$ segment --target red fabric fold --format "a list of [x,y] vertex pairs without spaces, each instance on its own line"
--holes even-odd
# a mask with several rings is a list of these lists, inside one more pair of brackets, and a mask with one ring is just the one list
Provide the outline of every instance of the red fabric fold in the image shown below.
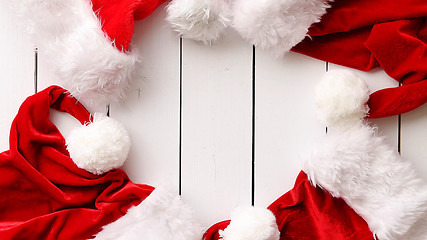
[[[374,238],[366,222],[345,203],[342,199],[334,198],[328,193],[311,185],[305,173],[301,171],[295,182],[293,189],[283,195],[267,208],[275,215],[280,234],[280,240],[358,240],[373,240]],[[230,221],[224,221],[214,225],[207,230],[204,236],[204,240],[219,240],[219,231],[223,230],[229,225]]]
[[135,21],[143,19],[147,17],[160,5],[167,0],[92,0],[93,10],[97,15],[102,25],[102,29],[109,37],[119,50],[128,50],[134,31],[134,25]]
[[322,60],[365,71],[381,66],[387,74],[407,87],[401,87],[385,90],[380,90],[371,95],[370,108],[370,118],[386,117],[411,111],[427,102],[425,87],[422,94],[418,88],[426,84],[418,84],[427,78],[427,26],[426,22],[427,12],[427,1],[417,0],[398,1],[394,0],[371,0],[343,1],[331,2],[331,7],[326,14],[322,17],[321,22],[314,24],[309,31],[310,38],[306,39],[291,50]]
[[101,227],[123,216],[131,206],[137,205],[153,191],[153,187],[146,185],[133,184],[122,170],[114,170],[100,176],[94,175],[77,167],[69,156],[65,146],[65,140],[54,124],[49,121],[50,107],[71,114],[82,123],[88,122],[91,117],[86,109],[63,89],[55,85],[45,90],[27,98],[21,107],[12,124],[10,139],[10,150],[0,153],[0,210],[0,239],[87,239],[101,230]]

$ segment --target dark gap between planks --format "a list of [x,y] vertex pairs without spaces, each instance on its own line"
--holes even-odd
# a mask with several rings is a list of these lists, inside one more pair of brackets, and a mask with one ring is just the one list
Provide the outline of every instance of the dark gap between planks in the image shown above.
[[180,37],[179,46],[180,55],[179,58],[179,160],[179,194],[181,197],[182,193],[182,72],[183,66],[182,68],[183,50],[183,42],[182,37]]
[[255,104],[256,96],[256,75],[255,77],[256,69],[256,60],[255,53],[256,55],[255,46],[253,46],[252,53],[252,167],[251,172],[252,170],[252,179],[251,194],[252,192],[251,199],[251,203],[253,207],[255,204],[255,133],[256,127],[255,129],[256,119],[256,108]]
[[34,87],[34,93],[37,93],[38,91],[38,47],[36,46],[34,50],[34,83],[33,81]]

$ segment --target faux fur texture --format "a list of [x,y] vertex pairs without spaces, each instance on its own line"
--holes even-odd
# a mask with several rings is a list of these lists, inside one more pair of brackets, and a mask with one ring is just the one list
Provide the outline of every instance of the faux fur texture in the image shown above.
[[328,4],[329,0],[235,0],[232,12],[233,18],[232,26],[239,32],[242,37],[246,39],[252,44],[263,49],[270,49],[276,57],[281,57],[294,46],[306,37],[309,27],[314,23],[319,22],[322,15],[326,13],[326,9],[330,7]]
[[217,40],[221,34],[230,22],[230,0],[173,0],[167,7],[167,15],[166,19],[171,25],[173,29],[179,33],[182,37],[200,41],[202,41],[206,44],[209,44],[213,41]]
[[227,228],[220,232],[221,239],[226,240],[279,240],[280,234],[278,227],[276,223],[276,219],[272,212],[267,209],[262,208],[248,207],[241,207],[234,210],[231,214],[231,222]]
[[366,104],[369,98],[369,90],[365,82],[356,75],[353,71],[345,70],[329,70],[324,76],[321,81],[317,84],[315,92],[316,92],[315,99],[316,112],[319,119],[325,126],[332,126],[337,127],[341,125],[343,126],[352,126],[368,114],[369,108]]
[[335,197],[341,197],[367,222],[370,228],[381,240],[424,239],[427,235],[427,225],[420,225],[426,222],[427,213],[427,185],[416,174],[409,162],[403,160],[395,151],[385,144],[383,138],[379,137],[375,128],[360,123],[349,129],[334,131],[329,131],[313,153],[311,158],[305,164],[304,171],[308,174],[310,181],[328,191]]
[[163,186],[157,188],[139,205],[129,209],[126,215],[120,218],[116,221],[108,225],[104,226],[102,231],[96,235],[95,240],[138,240],[142,239],[147,240],[198,240],[202,239],[202,229],[198,223],[194,220],[191,209],[181,201],[178,195],[172,194],[168,187]]
[[130,138],[124,126],[117,121],[100,113],[95,113],[93,122],[79,127],[72,130],[66,141],[67,149],[72,159],[78,167],[86,170],[91,173],[99,175],[114,169],[121,167],[127,158],[130,148]]
[[125,53],[118,50],[101,29],[101,24],[93,11],[89,0],[64,1],[60,0],[17,0],[8,2],[19,16],[23,24],[34,38],[39,49],[41,57],[47,60],[56,72],[63,84],[73,95],[87,103],[94,101],[97,103],[116,102],[123,98],[135,71],[135,65],[138,60],[138,56],[136,52]]
[[[381,240],[399,240],[406,239],[417,240],[426,239],[427,233],[427,184],[416,173],[410,163],[402,159],[398,153],[385,143],[383,138],[378,136],[377,129],[368,125],[363,119],[360,111],[361,95],[346,90],[347,98],[345,98],[342,88],[333,86],[338,78],[329,82],[330,90],[324,95],[341,96],[335,101],[345,101],[349,103],[356,103],[354,109],[358,109],[358,114],[354,115],[352,107],[336,108],[332,111],[327,107],[320,108],[335,114],[322,113],[330,117],[336,116],[336,119],[329,119],[328,133],[323,137],[309,159],[305,163],[304,169],[312,183],[328,191],[335,197],[343,198],[368,224],[373,233]],[[351,81],[344,81],[354,88],[354,92],[365,92],[364,87]],[[344,124],[340,121],[349,122],[346,116],[351,117],[353,124]],[[336,104],[332,101],[325,101],[322,105],[327,103],[334,106]],[[321,89],[327,89],[327,83]],[[342,109],[342,115],[337,109]]]

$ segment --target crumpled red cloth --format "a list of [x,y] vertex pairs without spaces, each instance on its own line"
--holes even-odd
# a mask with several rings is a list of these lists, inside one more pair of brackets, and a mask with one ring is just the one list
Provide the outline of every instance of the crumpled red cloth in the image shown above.
[[[341,199],[332,197],[329,193],[311,185],[305,173],[301,171],[297,178],[293,189],[283,195],[270,205],[268,209],[275,215],[277,224],[280,232],[280,240],[373,240],[374,237],[367,224],[360,216]],[[203,240],[219,240],[220,236],[219,231],[225,229],[231,221],[227,220],[214,225],[207,230],[204,235]]]
[[65,146],[65,140],[55,125],[49,121],[50,107],[70,114],[76,118],[83,124],[90,121],[90,115],[86,109],[63,89],[57,86],[52,86],[26,99],[13,122],[10,135],[10,150],[0,153],[0,239],[26,240],[31,239],[72,240],[87,239],[101,230],[101,227],[123,216],[130,207],[138,204],[154,190],[152,186],[133,184],[123,170],[114,170],[100,176],[94,175],[77,167],[69,156]]
[[92,0],[92,8],[98,17],[102,25],[102,29],[114,43],[119,50],[128,50],[134,31],[134,21],[141,20],[147,17],[160,5],[167,0]]
[[427,0],[407,0],[403,1],[393,0],[338,0],[330,3],[331,7],[318,23],[312,25],[308,32],[310,36],[292,49],[293,51],[326,61],[365,71],[381,66],[388,75],[401,83],[401,87],[392,88],[380,90],[371,94],[369,103],[370,111],[369,118],[376,118],[385,117],[404,113],[412,110],[427,102],[427,72]]

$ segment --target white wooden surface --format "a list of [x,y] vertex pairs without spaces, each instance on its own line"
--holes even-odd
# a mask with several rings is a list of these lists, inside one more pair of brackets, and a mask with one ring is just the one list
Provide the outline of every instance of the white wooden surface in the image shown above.
[[[133,144],[129,158],[124,168],[135,182],[156,185],[166,182],[172,183],[184,201],[192,206],[199,221],[206,227],[229,217],[230,210],[239,205],[254,205],[265,207],[291,188],[300,168],[300,157],[309,151],[315,139],[326,131],[317,121],[313,109],[313,88],[326,69],[343,68],[338,66],[293,53],[280,60],[276,60],[265,52],[253,48],[231,30],[212,46],[206,46],[192,41],[182,40],[168,28],[164,20],[165,12],[161,7],[153,15],[137,24],[133,42],[143,55],[143,61],[127,100],[118,106],[111,106],[111,116],[121,121],[129,130]],[[3,82],[0,92],[0,105],[2,109],[0,120],[0,147],[5,151],[8,147],[8,134],[11,123],[21,102],[28,96],[52,84],[58,84],[56,77],[44,64],[43,57],[37,60],[38,67],[35,75],[35,45],[24,36],[22,28],[17,27],[6,9],[0,9],[0,66]],[[427,105],[408,114],[374,121],[391,144],[415,164],[420,173],[427,179],[427,149]],[[368,81],[371,91],[390,86],[396,86],[396,82],[379,70],[367,73],[357,72]],[[55,114],[52,118],[66,137],[70,128],[78,124],[67,115]],[[104,105],[89,110],[106,111]]]

